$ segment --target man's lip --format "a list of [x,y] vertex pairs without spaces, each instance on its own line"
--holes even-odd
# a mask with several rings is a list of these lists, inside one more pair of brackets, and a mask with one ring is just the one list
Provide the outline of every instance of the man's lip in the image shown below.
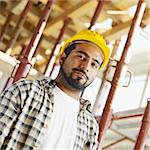
[[82,76],[87,79],[86,73],[85,75],[83,72],[77,70],[73,70]]

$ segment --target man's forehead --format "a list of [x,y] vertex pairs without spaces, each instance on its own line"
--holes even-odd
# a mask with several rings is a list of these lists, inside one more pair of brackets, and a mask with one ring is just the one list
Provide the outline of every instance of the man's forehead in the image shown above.
[[[91,45],[89,46],[91,46],[94,51],[95,48],[98,52],[99,53],[100,53],[102,59],[104,59],[104,55],[100,47],[99,47],[95,44],[91,42],[87,41],[76,41],[75,44],[76,42],[76,47],[77,49],[84,48],[84,45],[85,46]],[[86,51],[86,48],[86,47],[85,48],[85,49],[80,49]]]

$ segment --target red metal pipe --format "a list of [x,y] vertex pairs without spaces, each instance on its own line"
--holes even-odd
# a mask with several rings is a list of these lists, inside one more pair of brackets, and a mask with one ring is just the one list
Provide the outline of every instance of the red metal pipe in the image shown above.
[[101,149],[104,150],[110,147],[123,141],[127,139],[128,138],[124,137],[120,139],[106,146]]
[[20,60],[21,62],[19,65],[19,66],[14,77],[14,81],[12,82],[15,82],[23,77],[24,79],[27,76],[32,66],[30,62],[30,61],[33,56],[35,52],[35,48],[36,48],[39,41],[43,32],[45,26],[49,16],[51,9],[52,5],[54,2],[54,0],[48,0],[47,4],[46,5],[44,10],[43,15],[39,21],[39,22],[36,28],[33,36],[28,46],[25,50],[24,53],[25,53],[23,58]]
[[135,114],[124,116],[119,117],[117,116],[113,116],[112,120],[119,120],[133,118],[138,117],[142,117],[143,115],[143,113],[139,113],[141,114]]
[[48,0],[47,4],[46,5],[44,10],[43,15],[40,19],[36,28],[33,35],[31,40],[29,44],[26,49],[26,56],[27,56],[30,61],[33,56],[35,52],[35,50],[41,37],[41,36],[46,25],[46,23],[48,19],[49,15],[51,11],[51,8],[55,0]]
[[[132,142],[135,143],[137,141],[133,140],[135,139],[121,132],[116,129],[110,128],[110,130],[121,136],[126,137],[126,139],[127,139]],[[145,149],[146,148],[145,150],[147,150],[149,149],[149,147],[145,145]],[[144,149],[140,149],[140,150],[144,150]]]
[[[117,116],[113,116],[113,114],[111,119],[112,121],[117,120],[127,119],[132,118],[141,117],[145,114],[141,113],[139,114],[135,114],[124,116],[119,116],[121,117]],[[101,116],[95,116],[96,119],[99,124],[100,120]]]
[[[103,136],[107,135],[106,134],[106,132],[108,128],[111,123],[112,114],[113,110],[111,108],[111,110],[106,112],[101,118],[100,121],[102,121],[106,123],[106,125],[105,127],[103,123],[101,127],[103,130],[103,131],[104,132],[99,132],[99,136],[101,133],[103,133]],[[98,148],[98,150],[101,150],[102,149],[102,145],[104,141],[102,142],[100,142]]]
[[24,23],[28,13],[32,7],[33,3],[33,1],[32,0],[28,0],[28,1],[24,9],[21,14],[16,26],[15,27],[15,28],[11,36],[11,39],[8,44],[5,50],[6,52],[6,53],[10,54],[11,53],[11,49],[12,49],[21,31],[22,27]]
[[112,103],[113,102],[116,91],[117,91],[121,76],[123,72],[123,65],[125,65],[125,60],[129,51],[129,46],[131,45],[131,41],[133,37],[133,33],[135,32],[135,28],[140,25],[140,21],[141,22],[145,7],[145,2],[144,4],[143,0],[139,0],[138,6],[134,17],[130,28],[128,36],[123,52],[120,60],[117,64],[115,73],[112,80],[112,85],[110,89],[106,103],[104,109],[102,116],[102,119],[100,121],[99,128],[99,132],[98,141],[100,142],[100,146],[103,141],[104,137],[104,132],[107,126],[107,124],[104,119],[104,117],[108,118],[109,111],[111,111]]
[[[47,4],[46,5],[42,16],[40,20],[39,21],[32,38],[30,42],[30,43],[27,48],[26,47],[24,51],[23,49],[24,57],[21,58],[19,66],[17,66],[18,64],[16,65],[14,70],[11,75],[11,76],[8,80],[6,84],[7,84],[8,82],[10,86],[10,81],[11,83],[16,81],[27,76],[32,66],[30,62],[29,62],[33,55],[35,51],[35,49],[39,41],[45,26],[49,16],[51,9],[52,5],[54,2],[54,0],[48,0]],[[9,87],[6,85],[5,85],[5,87]],[[32,51],[31,54],[30,53],[30,51]],[[28,55],[30,54],[30,56]]]
[[21,60],[20,58],[20,62],[21,62],[18,67],[16,73],[15,72],[13,83],[17,81],[22,78],[26,78],[32,66],[32,65],[29,61],[27,57],[24,56]]
[[69,23],[72,21],[71,18],[67,18],[66,20],[65,18],[64,24],[61,30],[57,40],[55,44],[54,48],[53,48],[51,53],[50,56],[48,63],[46,66],[45,71],[44,72],[45,76],[50,76],[51,72],[52,74],[53,68],[57,54],[58,53],[57,48],[58,44],[60,44],[63,36],[65,32],[65,30]]
[[[104,96],[103,96],[104,94],[102,93],[108,93],[110,88],[108,86],[107,87],[105,83],[107,82],[106,79],[106,77],[108,73],[109,70],[110,72],[109,67],[110,66],[111,66],[112,61],[110,60],[107,65],[108,66],[105,70],[102,77],[102,82],[99,88],[98,93],[97,93],[95,102],[93,108],[92,112],[95,116],[99,109],[100,110],[102,107],[102,103],[104,100]],[[111,57],[113,60],[116,53],[118,48],[121,41],[120,39],[119,39],[115,41],[113,49],[111,55]],[[99,112],[98,116],[100,114]],[[105,87],[105,91],[104,89]]]
[[4,25],[3,25],[0,35],[0,42],[2,42],[4,37],[4,33],[5,33],[8,26],[11,20],[12,16],[12,15],[11,11],[10,11]]
[[142,123],[138,137],[135,145],[134,150],[144,150],[145,143],[146,141],[146,137],[147,137],[150,126],[150,102],[149,100],[145,109],[144,117],[143,118]]
[[98,4],[96,8],[93,16],[91,20],[90,25],[88,29],[91,30],[93,26],[98,18],[100,13],[102,10],[102,8],[104,4],[105,1],[106,3],[106,0],[99,0]]

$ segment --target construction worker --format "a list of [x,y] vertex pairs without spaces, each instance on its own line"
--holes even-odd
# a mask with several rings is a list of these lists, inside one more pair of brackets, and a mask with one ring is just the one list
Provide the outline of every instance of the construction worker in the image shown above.
[[81,94],[85,88],[91,84],[96,77],[99,70],[103,68],[108,61],[110,52],[103,37],[94,31],[87,30],[83,30],[71,38],[62,45],[61,50],[63,53],[60,59],[60,65],[61,65],[59,73],[56,79],[52,80],[49,78],[45,78],[41,80],[29,81],[31,80],[20,80],[3,92],[0,98],[0,144],[1,150],[33,150],[37,149],[42,150],[81,150],[85,149],[92,150],[96,150],[98,143],[97,139],[98,135],[98,126],[94,118],[91,113],[90,102],[82,98]]

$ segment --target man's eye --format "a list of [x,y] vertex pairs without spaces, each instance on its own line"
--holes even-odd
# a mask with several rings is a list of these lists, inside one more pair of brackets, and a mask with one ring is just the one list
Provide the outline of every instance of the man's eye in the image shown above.
[[85,58],[81,55],[79,55],[77,56],[81,59]]
[[94,68],[98,68],[98,65],[96,63],[92,63],[91,66]]

